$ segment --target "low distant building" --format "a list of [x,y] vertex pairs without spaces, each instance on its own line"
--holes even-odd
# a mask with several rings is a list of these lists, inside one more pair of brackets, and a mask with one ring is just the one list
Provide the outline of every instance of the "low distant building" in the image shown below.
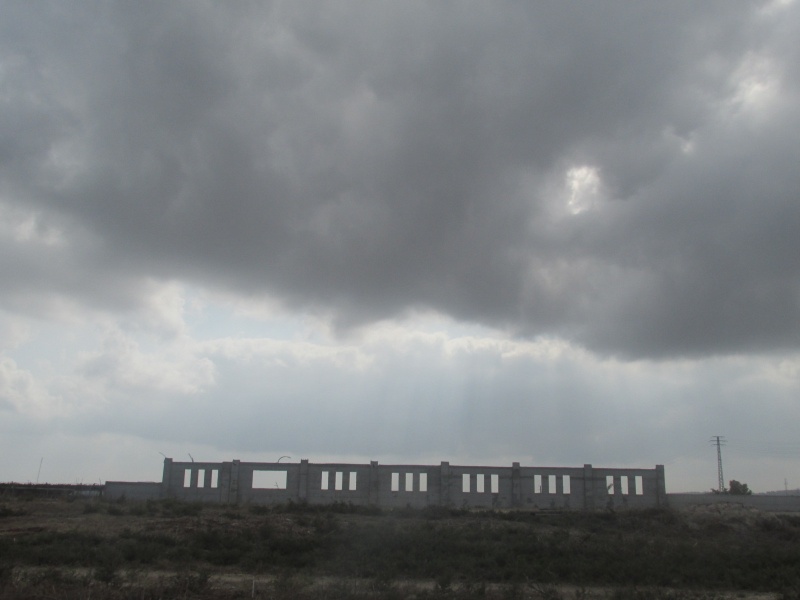
[[303,460],[298,463],[214,462],[178,462],[165,458],[161,483],[123,482],[108,481],[105,487],[105,496],[109,498],[149,499],[166,498],[214,503],[250,504],[270,504],[292,502],[315,504],[345,503],[386,508],[444,506],[471,508],[509,509],[516,508],[589,510],[611,508],[640,508],[663,507],[667,506],[664,467],[658,464],[654,469],[597,468],[589,464],[577,468],[559,467],[522,467],[518,462],[509,467],[457,466],[444,461],[438,465],[380,465],[374,461],[368,464],[318,464]]

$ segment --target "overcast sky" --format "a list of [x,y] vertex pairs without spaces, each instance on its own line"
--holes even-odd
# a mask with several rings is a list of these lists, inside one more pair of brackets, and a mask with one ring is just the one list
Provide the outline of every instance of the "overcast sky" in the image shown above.
[[708,490],[717,483],[716,453],[708,438],[724,434],[725,479],[743,480],[757,491],[800,487],[800,4],[792,0],[462,2],[280,2],[7,0],[0,4],[0,480],[63,482],[160,479],[162,453],[179,460],[330,460],[467,464],[666,467],[668,491]]

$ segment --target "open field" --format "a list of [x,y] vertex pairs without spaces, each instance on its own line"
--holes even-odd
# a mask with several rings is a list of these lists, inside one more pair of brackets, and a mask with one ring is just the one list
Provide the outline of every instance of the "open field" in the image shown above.
[[380,511],[343,505],[321,508],[299,505],[264,507],[198,505],[167,501],[137,503],[74,499],[25,499],[10,495],[0,497],[0,597],[12,599],[64,598],[153,600],[157,598],[530,598],[787,598],[800,598],[800,516],[767,514],[735,507],[704,507],[689,511],[643,511],[583,513],[475,512],[445,509]]

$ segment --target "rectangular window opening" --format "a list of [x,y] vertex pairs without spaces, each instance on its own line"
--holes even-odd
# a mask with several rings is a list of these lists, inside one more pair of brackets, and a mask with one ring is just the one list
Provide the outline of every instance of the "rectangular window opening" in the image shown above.
[[198,469],[197,488],[201,488],[205,487],[205,469]]
[[399,491],[399,486],[400,474],[398,473],[392,473],[391,482],[391,491],[395,492]]
[[321,476],[321,490],[328,490],[329,488],[329,472],[327,471],[322,471]]
[[476,476],[476,492],[480,493],[484,493],[485,489],[484,474],[479,474],[477,475]]
[[214,469],[212,470],[211,471],[211,488],[218,488],[218,479],[219,471],[218,469]]
[[470,491],[470,475],[468,474],[463,474],[462,477],[462,492],[465,493],[469,493]]
[[549,475],[548,478],[548,493],[552,494],[556,494],[557,493],[556,482],[556,475]]
[[614,487],[614,477],[610,475],[606,477],[606,483],[607,491],[608,495],[614,495],[615,492]]
[[426,492],[428,491],[427,484],[427,473],[420,473],[419,476],[419,491],[422,492]]
[[183,488],[187,488],[191,487],[191,473],[192,473],[191,469],[185,469],[184,472],[184,477]]
[[635,476],[635,494],[638,495],[643,495],[643,480],[642,476]]
[[414,474],[412,473],[406,473],[405,476],[405,491],[409,492],[414,491]]
[[562,477],[562,486],[563,492],[566,496],[567,495],[571,494],[571,482],[570,477],[569,475],[565,475],[563,476]]
[[491,494],[495,494],[499,493],[499,475],[497,474],[493,474],[490,476]]
[[350,472],[349,475],[348,489],[351,491],[355,491],[357,488],[357,472]]
[[534,493],[537,494],[542,493],[542,476],[537,474],[538,475],[534,475]]
[[341,472],[336,472],[335,475],[335,490],[339,491],[342,490],[343,484],[343,473]]
[[620,479],[620,493],[624,495],[628,495],[629,493],[629,485],[628,476],[621,476]]
[[253,480],[252,489],[258,489],[285,490],[287,483],[287,471],[255,470],[253,472]]

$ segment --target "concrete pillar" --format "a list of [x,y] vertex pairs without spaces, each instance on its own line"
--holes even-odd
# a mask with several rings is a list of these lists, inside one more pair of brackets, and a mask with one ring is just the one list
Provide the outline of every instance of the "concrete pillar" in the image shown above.
[[520,463],[518,462],[512,462],[511,487],[511,507],[518,507],[522,506],[521,474]]
[[309,463],[308,459],[301,459],[298,471],[298,482],[297,497],[300,502],[306,502],[308,498],[309,480]]
[[231,465],[230,479],[228,497],[228,502],[234,504],[238,504],[240,499],[239,494],[240,460],[234,459]]
[[440,466],[440,505],[444,506],[448,506],[451,504],[450,485],[450,467],[449,462],[443,461]]
[[378,461],[371,461],[368,480],[368,501],[370,505],[379,506],[380,504],[380,487],[379,474]]
[[556,478],[556,486],[555,493],[560,496],[563,496],[563,475],[557,475]]
[[584,464],[583,473],[583,510],[594,510],[595,506],[594,499],[593,469],[591,464]]
[[209,468],[206,468],[204,474],[204,479],[202,487],[207,488],[211,488],[212,474],[213,469]]
[[614,489],[613,487],[614,496],[618,496],[621,495],[622,491],[621,482],[621,476],[619,475],[614,475],[613,478],[613,483]]
[[160,494],[161,498],[169,497],[172,487],[172,473],[173,459],[164,457],[164,460],[162,476],[162,482]]
[[659,507],[667,507],[667,498],[665,480],[665,474],[664,465],[656,465],[656,505]]

